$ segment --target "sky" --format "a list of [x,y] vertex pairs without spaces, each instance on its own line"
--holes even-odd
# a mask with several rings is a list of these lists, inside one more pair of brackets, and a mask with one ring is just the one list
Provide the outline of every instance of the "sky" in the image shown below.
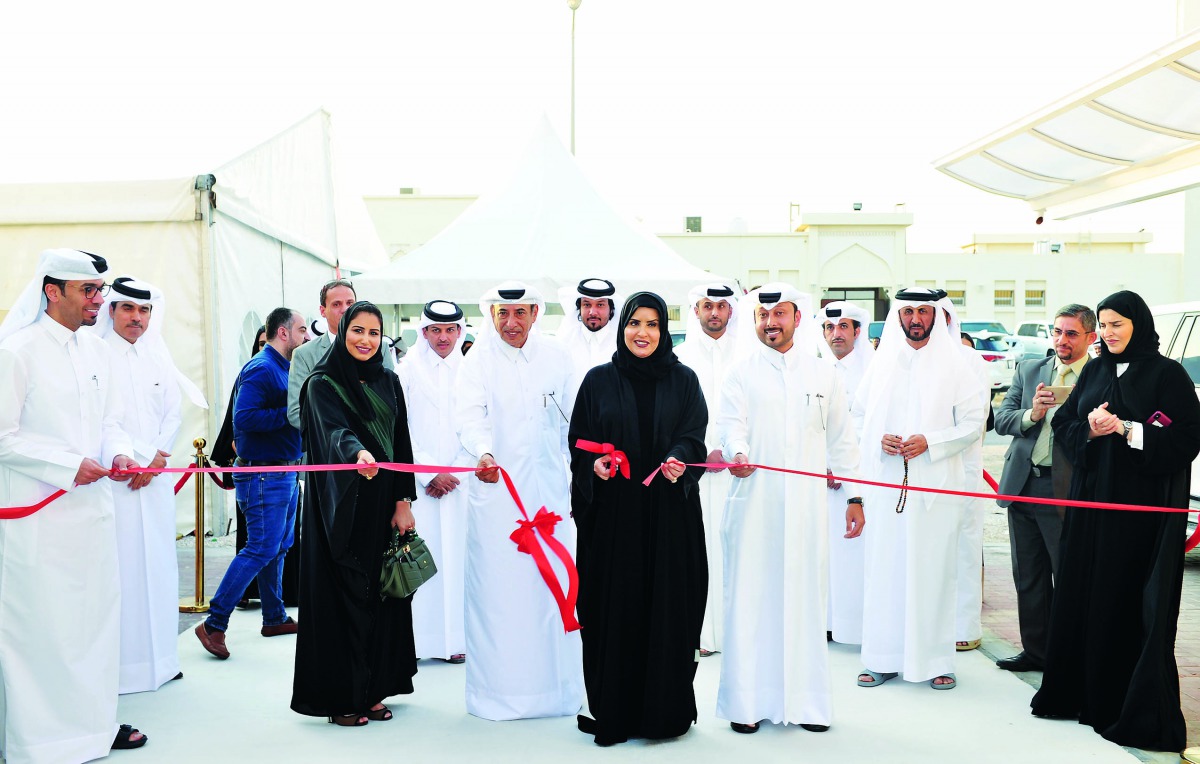
[[[866,211],[890,212],[898,202],[915,218],[907,239],[910,252],[951,251],[969,242],[972,233],[1151,231],[1153,252],[1182,250],[1182,201],[1176,196],[1037,228],[1028,204],[974,189],[933,170],[933,162],[1173,41],[1176,9],[1172,0],[1007,0],[1003,3],[770,0],[700,3],[677,0],[584,0],[576,15],[576,156],[585,173],[618,210],[656,232],[682,231],[685,216],[702,216],[705,231],[787,231],[791,203],[808,212],[848,211],[859,201]],[[321,107],[332,113],[338,171],[348,190],[363,195],[393,194],[405,186],[430,194],[480,194],[504,182],[543,113],[568,142],[570,103],[571,12],[565,0],[397,0],[391,3],[339,2],[67,3],[9,4],[0,36],[0,183],[94,181],[183,177],[212,171]]]

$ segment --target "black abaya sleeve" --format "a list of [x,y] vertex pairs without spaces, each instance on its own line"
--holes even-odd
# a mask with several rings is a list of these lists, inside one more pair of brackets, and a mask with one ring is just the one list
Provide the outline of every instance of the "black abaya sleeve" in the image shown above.
[[609,433],[602,418],[597,416],[596,396],[599,389],[603,387],[601,366],[588,371],[576,396],[568,431],[568,442],[570,453],[572,512],[576,515],[584,513],[594,498],[593,481],[597,479],[594,473],[594,463],[602,455],[578,449],[575,444],[580,439],[604,442]]
[[[407,408],[399,378],[394,374],[389,373],[384,376],[390,380],[397,404],[393,443],[394,459],[401,463],[413,463],[413,452],[408,423]],[[393,474],[393,488],[395,501],[418,498],[414,473],[397,473]]]
[[[1149,474],[1172,474],[1188,468],[1200,452],[1200,401],[1196,396],[1194,384],[1182,366],[1174,361],[1166,358],[1156,361],[1148,391],[1139,383],[1136,387],[1141,393],[1139,411],[1131,412],[1143,425],[1143,449],[1132,449],[1130,462]],[[1159,427],[1145,423],[1157,411],[1161,411],[1171,419],[1171,426]]]
[[[672,406],[676,408],[675,415],[668,420],[660,413],[656,426],[665,421],[673,421],[673,427],[669,435],[666,458],[674,457],[683,463],[702,463],[706,461],[707,453],[704,439],[708,422],[708,408],[697,377],[693,370],[679,363],[674,369],[665,388]],[[677,482],[682,485],[684,496],[688,496],[704,473],[704,467],[689,467]]]
[[[304,402],[301,411],[301,421],[308,462],[312,464],[343,464],[356,462],[359,451],[368,450],[380,461],[387,457],[366,448],[356,433],[341,398],[322,375],[314,375],[307,380],[302,395]],[[350,532],[354,524],[354,500],[346,500],[360,476],[352,471],[311,472],[306,479],[306,493],[312,493],[313,502],[320,513],[332,557],[338,560],[347,547]]]

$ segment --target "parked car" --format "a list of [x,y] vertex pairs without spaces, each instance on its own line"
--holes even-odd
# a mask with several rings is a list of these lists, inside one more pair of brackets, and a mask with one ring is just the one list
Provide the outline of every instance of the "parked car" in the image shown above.
[[1016,352],[1014,358],[1019,361],[1023,354],[1023,346],[1018,337],[1010,333],[1006,326],[997,321],[986,320],[978,321],[961,321],[961,330],[969,334],[975,339],[992,339],[996,335],[1001,335],[1008,347]]
[[1019,325],[1016,335],[1022,347],[1021,360],[1042,358],[1054,354],[1054,342],[1052,334],[1053,323],[1041,322],[1026,322]]
[[1002,323],[995,321],[961,321],[961,330],[968,333],[975,337],[982,337],[986,335],[999,334],[1007,336],[1011,336],[1010,332]]
[[[1160,353],[1181,363],[1195,385],[1198,398],[1200,398],[1200,301],[1159,306],[1151,309],[1155,320],[1155,328],[1160,338]],[[1200,457],[1192,465],[1190,493],[1192,508],[1200,510]],[[1195,515],[1189,515],[1191,528],[1195,523]]]
[[1005,334],[995,333],[974,338],[976,350],[987,365],[991,387],[993,394],[1007,391],[1010,387],[1018,357],[1016,351],[1010,347]]

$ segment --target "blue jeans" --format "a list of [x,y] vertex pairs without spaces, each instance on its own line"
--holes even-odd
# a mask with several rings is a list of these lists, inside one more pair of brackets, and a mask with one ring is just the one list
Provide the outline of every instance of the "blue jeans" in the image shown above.
[[257,577],[264,625],[277,625],[286,621],[287,615],[282,599],[282,579],[284,558],[293,541],[298,498],[298,481],[295,473],[234,473],[236,500],[243,507],[247,528],[247,543],[231,563],[210,603],[210,609],[206,624],[212,630],[226,631],[229,617],[251,581]]

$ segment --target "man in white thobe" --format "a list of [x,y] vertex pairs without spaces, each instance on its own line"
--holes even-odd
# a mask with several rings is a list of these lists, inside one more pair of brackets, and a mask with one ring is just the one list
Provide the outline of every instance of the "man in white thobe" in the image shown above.
[[[726,509],[723,532],[725,563],[725,639],[716,713],[740,733],[756,733],[760,721],[799,725],[811,731],[826,731],[832,722],[832,690],[825,633],[828,586],[828,516],[825,510],[825,480],[731,466],[734,478]],[[835,370],[802,347],[795,334],[802,320],[811,320],[810,299],[786,283],[772,283],[750,293],[746,304],[752,306],[760,344],[727,373],[721,390],[719,428],[723,450],[734,464],[761,463],[824,474],[827,465],[847,477],[857,473],[859,457],[845,392]],[[863,529],[862,500],[851,497],[839,522],[846,536],[857,536]]]
[[0,508],[33,506],[61,489],[67,492],[27,518],[0,520],[0,755],[10,764],[80,762],[106,756],[112,747],[140,747],[147,738],[129,727],[119,727],[116,721],[120,648],[120,586],[112,490],[129,491],[128,487],[110,482],[129,480],[113,471],[136,467],[131,440],[121,427],[123,412],[111,370],[110,355],[102,340],[78,332],[79,326],[95,324],[107,287],[102,278],[108,267],[103,258],[74,250],[59,249],[42,252],[36,275],[0,326]]
[[[722,463],[726,461],[721,449],[717,426],[719,399],[722,382],[735,357],[738,339],[735,290],[732,284],[710,283],[691,289],[688,298],[691,309],[688,313],[685,332],[686,340],[676,348],[677,358],[696,373],[709,411],[709,422],[705,437],[708,463]],[[708,594],[700,638],[700,655],[706,657],[721,650],[723,625],[723,554],[721,544],[721,530],[731,477],[726,469],[710,469],[698,483],[704,527],[709,576]]]
[[[957,651],[967,651],[978,648],[981,643],[982,633],[981,615],[983,598],[983,539],[985,512],[991,503],[986,499],[962,497],[956,572],[955,642]],[[962,338],[961,325],[955,308],[949,297],[943,296],[937,301],[951,339],[960,349],[965,365],[975,374],[977,387],[985,407],[985,420],[974,443],[963,452],[964,482],[967,491],[984,492],[989,489],[983,478],[983,440],[986,433],[986,414],[991,405],[992,395],[990,375],[985,361],[972,344],[967,347]]]
[[[944,328],[936,306],[937,295],[926,288],[898,291],[891,307],[876,356],[860,384],[852,409],[861,442],[863,476],[869,480],[941,489],[961,490],[966,486],[962,453],[976,441],[986,416],[974,375]],[[959,499],[937,494],[863,486],[870,527],[866,547],[862,658],[866,670],[857,677],[859,686],[876,687],[901,673],[907,682],[929,682],[936,690],[954,688],[954,645],[957,543],[961,515]]]
[[[177,648],[179,595],[174,492],[171,476],[146,473],[134,477],[128,490],[114,490],[121,589],[121,642],[120,693],[154,691],[180,673]],[[163,315],[163,294],[150,284],[124,277],[115,280],[97,326],[111,353],[115,386],[124,406],[124,428],[132,439],[135,458],[153,468],[165,468],[181,425],[181,393],[174,366],[161,339]]]
[[[846,644],[862,644],[863,577],[865,540],[861,535],[847,539],[842,531],[840,519],[844,516],[847,498],[861,494],[857,486],[830,480],[827,484],[827,499],[829,515],[829,610],[828,627],[833,641]],[[847,406],[853,401],[859,384],[874,355],[874,349],[865,330],[870,321],[870,315],[860,307],[844,301],[827,303],[818,314],[828,351],[825,355],[840,373],[840,379],[845,389]]]
[[[466,561],[467,488],[458,475],[450,473],[415,473],[418,486],[431,501],[420,501],[413,504],[413,513],[439,570],[437,575],[421,587],[411,606],[416,652],[418,658],[438,658],[457,664],[464,662],[466,650],[464,626],[464,576]],[[415,463],[425,465],[468,466],[476,462],[463,448],[454,427],[454,393],[458,368],[465,359],[460,349],[465,335],[465,318],[460,306],[450,301],[436,300],[424,305],[418,329],[419,336],[412,351],[396,371],[403,388]]]
[[616,348],[617,326],[613,321],[619,314],[624,302],[611,281],[597,278],[586,278],[575,287],[564,287],[559,290],[559,302],[565,316],[554,339],[569,353],[573,364],[576,386],[580,385],[588,370],[611,360]]
[[[557,605],[530,556],[519,552],[509,538],[521,516],[494,466],[498,464],[508,471],[531,519],[541,506],[565,518],[569,511],[567,431],[577,387],[570,358],[559,344],[541,335],[534,325],[545,304],[541,295],[524,283],[509,281],[483,296],[479,306],[484,316],[479,341],[461,363],[456,384],[456,427],[464,449],[477,461],[476,479],[469,480],[465,622],[467,647],[466,696],[467,712],[485,719],[497,720],[572,715],[580,709],[584,695],[581,644],[578,632],[566,633]],[[559,522],[553,534],[574,554],[575,532],[571,522]],[[561,581],[565,578],[553,554],[548,555]]]

